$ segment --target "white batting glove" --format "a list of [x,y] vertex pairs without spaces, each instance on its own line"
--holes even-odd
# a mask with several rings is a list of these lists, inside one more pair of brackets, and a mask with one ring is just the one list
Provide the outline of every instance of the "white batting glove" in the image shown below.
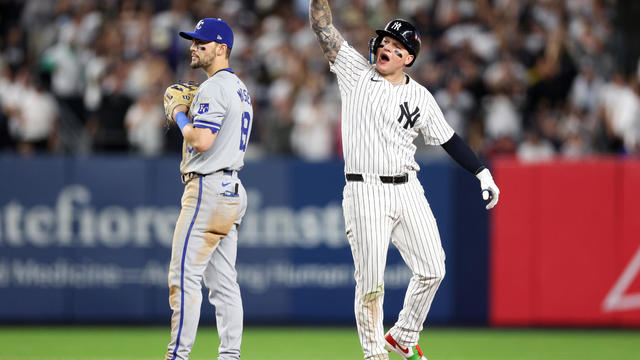
[[491,209],[497,204],[500,192],[498,188],[493,179],[489,169],[485,168],[479,173],[475,176],[480,180],[480,184],[482,191],[482,196],[484,201],[489,200],[489,202],[486,206],[487,210]]

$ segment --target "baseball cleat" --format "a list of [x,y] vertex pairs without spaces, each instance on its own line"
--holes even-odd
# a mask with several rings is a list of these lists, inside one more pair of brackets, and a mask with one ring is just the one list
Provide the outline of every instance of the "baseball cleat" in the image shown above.
[[388,351],[392,351],[400,355],[405,359],[410,360],[428,360],[423,354],[420,348],[417,344],[411,347],[403,347],[399,345],[391,335],[389,332],[385,336],[385,347]]

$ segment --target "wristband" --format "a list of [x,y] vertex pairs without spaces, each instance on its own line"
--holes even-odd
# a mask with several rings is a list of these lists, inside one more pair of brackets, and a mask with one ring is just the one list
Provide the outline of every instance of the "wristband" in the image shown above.
[[184,127],[188,124],[191,123],[190,119],[188,118],[184,112],[180,111],[175,115],[175,121],[182,133]]

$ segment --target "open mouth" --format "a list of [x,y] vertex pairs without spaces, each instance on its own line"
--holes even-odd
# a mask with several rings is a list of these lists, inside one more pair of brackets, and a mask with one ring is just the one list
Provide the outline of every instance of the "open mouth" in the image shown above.
[[380,59],[379,59],[381,63],[387,63],[390,59],[391,58],[387,55],[389,54],[384,53],[380,55]]

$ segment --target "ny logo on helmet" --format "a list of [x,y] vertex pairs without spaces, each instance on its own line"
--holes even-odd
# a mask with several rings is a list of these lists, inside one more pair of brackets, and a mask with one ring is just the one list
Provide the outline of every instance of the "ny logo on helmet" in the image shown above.
[[400,22],[396,22],[390,27],[393,29],[397,31],[400,29],[401,25],[401,23]]

